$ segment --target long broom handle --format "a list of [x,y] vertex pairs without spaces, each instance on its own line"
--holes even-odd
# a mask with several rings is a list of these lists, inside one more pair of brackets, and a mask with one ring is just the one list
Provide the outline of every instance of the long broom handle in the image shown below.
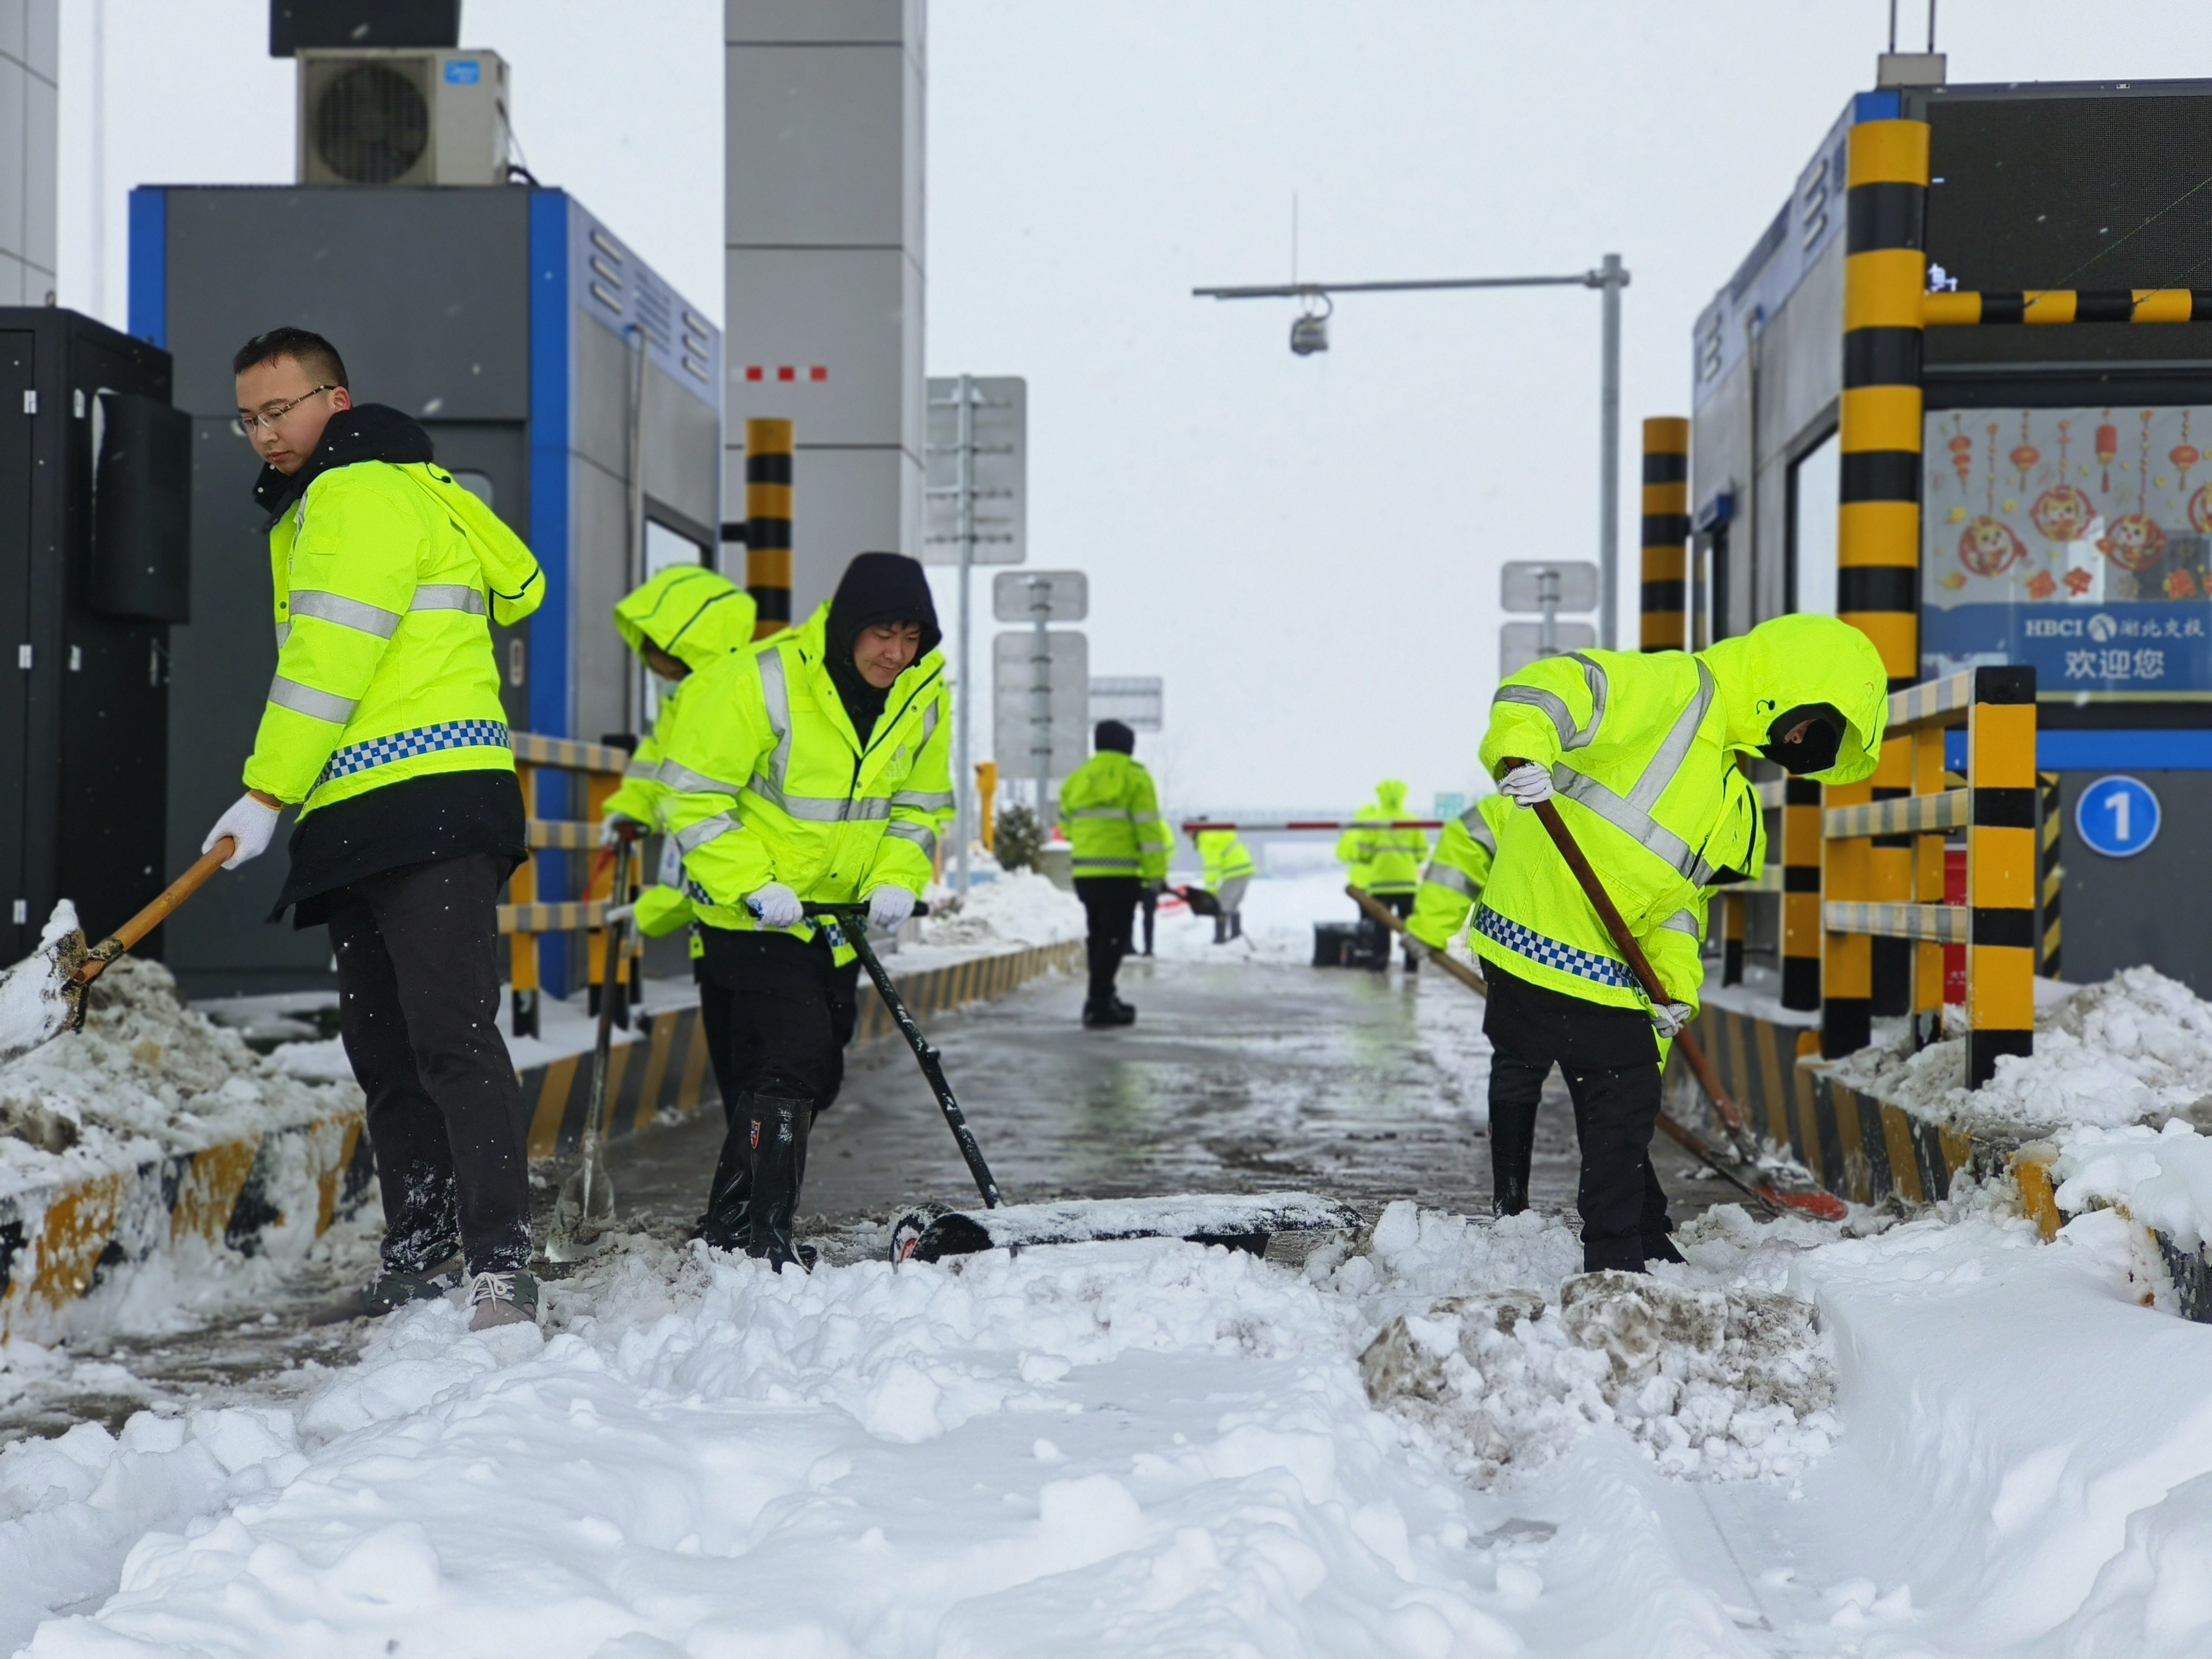
[[838,921],[890,1015],[915,1055],[987,1208],[998,1208],[1003,1201],[984,1156],[945,1076],[939,1052],[920,1029],[866,938],[865,906],[806,906],[808,914],[830,916]]
[[227,835],[147,905],[89,951],[87,961],[76,976],[77,985],[90,985],[112,960],[131,950],[210,878],[237,848],[234,840]]
[[[1636,975],[1655,1003],[1664,1006],[1673,1001],[1554,804],[1548,799],[1537,803],[1535,810],[1547,831]],[[1734,1134],[1748,1135],[1747,1125],[1721,1083],[1707,1055],[1691,1032],[1685,1028],[1675,1039],[1703,1089]],[[1503,762],[1508,770],[1530,763],[1508,756]]]
[[[1657,1115],[1656,1127],[1694,1154],[1725,1182],[1735,1187],[1770,1212],[1780,1213],[1780,1206],[1768,1195],[1733,1170],[1691,1131],[1662,1109]],[[1363,890],[1347,885],[1346,891],[1374,921],[1402,935],[1411,936],[1402,920]],[[1432,951],[1431,958],[1473,992],[1486,999],[1486,982],[1466,965],[1441,950]]]
[[[611,1066],[612,1018],[624,961],[623,921],[610,921],[605,928],[601,994],[584,1131],[582,1220],[591,1217],[592,1190],[602,1163],[605,1128],[608,1074]],[[629,903],[629,888],[632,851],[632,838],[623,836],[612,848],[614,872],[611,908]]]

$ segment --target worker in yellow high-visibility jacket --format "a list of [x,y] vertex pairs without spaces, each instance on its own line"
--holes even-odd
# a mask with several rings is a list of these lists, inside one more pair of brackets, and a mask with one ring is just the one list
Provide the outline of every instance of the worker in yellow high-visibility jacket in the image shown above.
[[[1412,817],[1407,806],[1407,785],[1389,779],[1378,786],[1376,800],[1358,810],[1354,824],[1340,836],[1336,856],[1347,866],[1348,884],[1368,893],[1402,918],[1412,915],[1421,866],[1429,851],[1426,833],[1417,828],[1390,828],[1391,823]],[[1388,941],[1376,939],[1376,967],[1387,967]],[[1419,955],[1408,945],[1403,957],[1407,972],[1418,969]],[[1364,933],[1373,936],[1377,926],[1362,910],[1360,924]]]
[[264,465],[253,490],[270,537],[277,659],[240,797],[208,833],[204,851],[229,837],[232,868],[266,849],[283,808],[300,809],[276,914],[291,908],[297,927],[328,923],[337,967],[342,1041],[362,1088],[386,1218],[380,1271],[351,1310],[373,1314],[446,1293],[465,1270],[476,1328],[534,1320],[526,1110],[498,1024],[501,989],[496,907],[501,888],[529,852],[490,625],[517,623],[537,609],[545,586],[532,553],[485,505],[434,462],[428,434],[398,409],[352,403],[345,366],[329,340],[287,327],[251,339],[233,359],[240,424]]
[[1205,887],[1213,895],[1218,906],[1214,944],[1222,944],[1241,937],[1241,902],[1257,870],[1251,855],[1234,830],[1200,830],[1194,839],[1203,863]]
[[1839,785],[1864,780],[1876,769],[1887,714],[1887,680],[1880,654],[1864,633],[1834,617],[1794,614],[1696,653],[1584,651],[1545,659],[1506,679],[1496,694],[1480,758],[1519,808],[1553,802],[1659,978],[1668,1000],[1655,1003],[1644,990],[1536,812],[1519,810],[1505,820],[1469,936],[1490,987],[1484,1028],[1494,1051],[1490,1088],[1494,1117],[1519,1095],[1533,1098],[1553,1064],[1559,1064],[1574,1103],[1583,1158],[1579,1205],[1587,1267],[1642,1271],[1647,1259],[1675,1260],[1665,1200],[1647,1154],[1660,1108],[1664,1047],[1696,1014],[1708,901],[1714,887],[1754,875],[1764,862],[1760,805],[1735,762],[1740,754],[1762,755],[1793,775]]
[[1133,757],[1135,733],[1125,723],[1106,719],[1094,727],[1094,756],[1065,781],[1060,796],[1060,823],[1071,845],[1071,865],[1076,891],[1086,910],[1089,991],[1082,1017],[1085,1027],[1098,1029],[1133,1024],[1136,1010],[1119,999],[1115,988],[1119,965],[1133,948],[1133,930],[1138,903],[1146,891],[1157,892],[1164,882],[1170,864],[1170,842],[1151,775]]

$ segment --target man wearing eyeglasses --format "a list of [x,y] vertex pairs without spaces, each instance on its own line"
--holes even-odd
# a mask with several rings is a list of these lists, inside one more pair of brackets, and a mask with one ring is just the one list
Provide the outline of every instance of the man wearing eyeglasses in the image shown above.
[[328,924],[337,965],[342,1041],[363,1091],[386,1219],[380,1273],[337,1312],[379,1313],[453,1289],[459,1266],[470,1275],[473,1329],[535,1318],[524,1103],[498,1024],[500,987],[496,906],[501,884],[527,854],[524,805],[514,771],[489,624],[516,623],[538,608],[544,583],[530,550],[477,498],[434,464],[428,434],[398,409],[352,402],[343,362],[326,339],[286,327],[250,340],[234,358],[240,427],[264,464],[253,493],[268,516],[278,659],[240,798],[210,832],[203,850],[232,837],[231,868],[265,851],[283,809],[298,807],[289,872],[271,920],[290,907],[296,927]]

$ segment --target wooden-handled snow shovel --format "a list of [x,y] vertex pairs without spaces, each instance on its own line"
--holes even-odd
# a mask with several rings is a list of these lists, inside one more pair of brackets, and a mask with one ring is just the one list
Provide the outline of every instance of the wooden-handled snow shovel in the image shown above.
[[1306,1194],[1282,1192],[1249,1195],[1187,1195],[1121,1200],[1078,1200],[1029,1204],[1006,1204],[943,1071],[939,1053],[921,1031],[866,937],[866,907],[857,905],[808,905],[807,915],[832,921],[859,958],[890,1016],[915,1054],[984,1201],[980,1209],[931,1209],[907,1213],[891,1229],[891,1261],[934,1262],[949,1256],[1044,1245],[1167,1237],[1263,1253],[1271,1237],[1282,1233],[1348,1234],[1360,1227],[1360,1217],[1351,1206]]
[[[1712,1144],[1662,1110],[1657,1117],[1657,1128],[1710,1165],[1723,1180],[1734,1186],[1769,1212],[1778,1214],[1790,1203],[1789,1196],[1775,1190],[1755,1164]],[[1470,968],[1443,951],[1431,951],[1431,959],[1479,996],[1487,997],[1487,983]],[[1347,886],[1346,892],[1376,922],[1403,935],[1408,933],[1402,920],[1363,890]]]
[[[1534,808],[1550,837],[1604,924],[1607,933],[1655,1006],[1662,1006],[1674,1001],[1553,803],[1546,799]],[[1756,1144],[1745,1121],[1720,1080],[1708,1056],[1690,1030],[1683,1030],[1675,1039],[1698,1083],[1729,1130],[1741,1156],[1748,1163],[1756,1160]],[[1800,1191],[1775,1190],[1774,1201],[1823,1220],[1842,1220],[1849,1212],[1842,1200],[1815,1188]],[[1507,771],[1528,763],[1510,756],[1503,762]]]
[[86,1014],[86,990],[111,963],[131,950],[204,884],[235,850],[235,841],[226,836],[154,900],[97,945],[88,945],[73,907],[66,899],[57,905],[34,954],[0,975],[0,1065],[13,1061],[67,1030],[81,1030]]

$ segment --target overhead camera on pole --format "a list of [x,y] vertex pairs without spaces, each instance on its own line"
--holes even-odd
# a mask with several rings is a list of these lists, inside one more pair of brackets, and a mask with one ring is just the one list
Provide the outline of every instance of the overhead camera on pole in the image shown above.
[[1328,349],[1328,325],[1334,294],[1537,287],[1579,286],[1600,289],[1602,297],[1601,394],[1600,641],[1607,648],[1614,647],[1618,551],[1620,351],[1620,294],[1631,279],[1618,254],[1607,253],[1596,269],[1573,275],[1328,283],[1303,283],[1194,289],[1194,296],[1224,300],[1295,298],[1304,307],[1291,325],[1290,344],[1293,354],[1306,357]]

